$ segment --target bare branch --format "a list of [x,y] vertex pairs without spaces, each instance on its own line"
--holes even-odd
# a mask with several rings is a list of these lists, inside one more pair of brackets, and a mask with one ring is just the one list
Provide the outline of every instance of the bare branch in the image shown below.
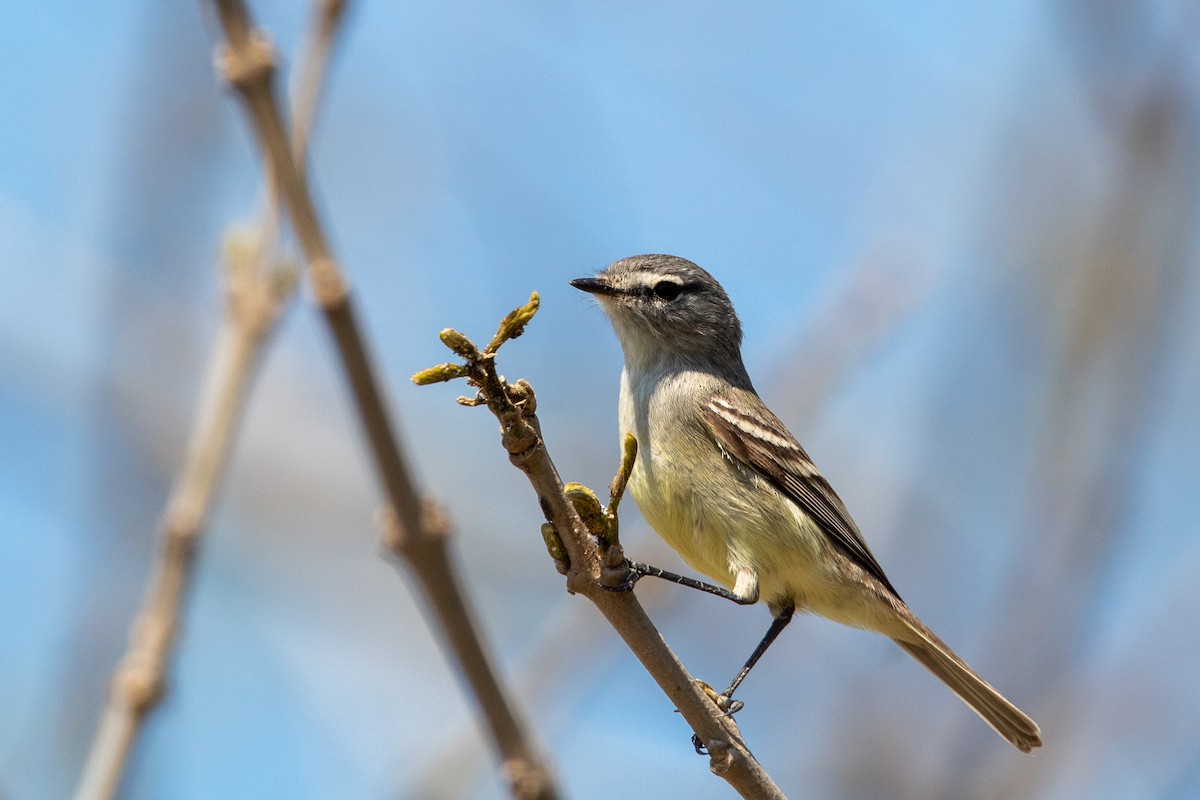
[[559,796],[551,776],[506,691],[502,687],[473,620],[445,542],[447,529],[443,516],[422,503],[389,416],[367,347],[356,319],[345,278],[334,257],[310,195],[304,170],[295,164],[273,89],[274,58],[271,46],[263,34],[253,27],[247,8],[240,0],[214,0],[227,41],[219,49],[218,68],[242,99],[280,198],[285,204],[306,261],[313,293],[333,336],[388,504],[383,525],[388,549],[401,558],[421,585],[443,639],[454,655],[487,721],[495,748],[501,757],[515,797],[552,799]]
[[408,537],[389,508],[380,514],[383,543],[393,556],[398,567],[404,564],[418,581],[438,620],[444,648],[448,649],[474,691],[474,698],[504,759],[502,768],[514,797],[547,800],[558,796],[552,777],[540,760],[522,750],[528,737],[521,725],[519,715],[497,679],[492,657],[483,644],[473,610],[465,600],[466,595],[448,549],[449,520],[437,504],[427,500],[424,504],[422,536]]
[[[527,305],[507,316],[493,340],[482,353],[463,334],[449,329],[441,333],[442,342],[464,359],[467,383],[478,389],[476,403],[485,404],[500,422],[501,440],[513,464],[525,473],[536,493],[547,524],[542,531],[557,567],[566,574],[568,591],[585,596],[595,604],[690,725],[710,756],[710,771],[726,780],[745,798],[781,798],[785,797],[747,748],[732,717],[717,707],[703,684],[693,679],[664,641],[633,593],[611,591],[625,576],[624,560],[611,557],[620,548],[612,527],[600,530],[614,514],[637,449],[627,441],[620,470],[612,485],[609,509],[602,512],[593,492],[573,486],[570,497],[548,453],[536,416],[536,401],[532,387],[522,379],[511,385],[498,375],[494,355],[505,340],[519,333],[539,306],[536,292]],[[427,370],[413,377],[417,383],[428,383],[431,371]],[[439,376],[449,373],[445,366],[434,368]],[[585,509],[586,520],[581,516],[577,504]],[[510,325],[513,319],[521,319],[519,327]]]
[[[350,0],[314,0],[313,19],[302,55],[297,63],[291,95],[292,123],[291,136],[298,159],[298,167],[304,171],[311,129],[328,70],[328,62]],[[280,205],[276,190],[276,182],[270,174],[270,162],[264,162],[264,168],[267,172],[258,224],[259,233],[257,263],[262,270],[267,270],[278,259],[280,215]]]
[[[270,333],[295,289],[295,268],[278,262],[278,225],[276,216],[265,210],[256,231],[247,235],[229,234],[224,249],[226,312],[203,384],[201,401],[182,468],[161,520],[158,563],[142,607],[132,627],[129,645],[111,680],[107,701],[75,794],[76,800],[98,800],[114,797],[143,722],[163,693],[168,662],[179,626],[181,605],[190,580],[194,555],[225,468],[254,372]],[[297,135],[307,131],[315,114],[329,52],[336,37],[344,3],[320,0],[298,96],[303,99],[295,114]]]
[[242,414],[251,379],[268,335],[295,285],[274,275],[257,275],[247,268],[246,252],[228,255],[228,310],[212,356],[201,403],[182,469],[162,517],[158,563],[141,610],[131,630],[129,646],[111,680],[107,703],[75,796],[77,800],[94,800],[113,797],[143,721],[162,694],[167,665],[179,623],[181,601],[188,584],[197,543],[205,525]]

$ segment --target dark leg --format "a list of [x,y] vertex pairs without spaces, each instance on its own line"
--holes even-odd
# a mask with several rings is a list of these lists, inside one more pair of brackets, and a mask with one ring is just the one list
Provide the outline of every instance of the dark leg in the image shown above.
[[788,605],[777,614],[766,633],[730,686],[722,693],[723,697],[730,698],[765,652],[791,620],[794,613],[794,606]]
[[683,586],[706,592],[742,605],[751,605],[758,601],[757,592],[754,597],[744,597],[736,594],[725,588],[691,578],[666,571],[656,567],[638,562],[628,561],[629,576],[620,584],[612,587],[604,587],[614,591],[630,591],[639,579],[648,576],[667,580]]

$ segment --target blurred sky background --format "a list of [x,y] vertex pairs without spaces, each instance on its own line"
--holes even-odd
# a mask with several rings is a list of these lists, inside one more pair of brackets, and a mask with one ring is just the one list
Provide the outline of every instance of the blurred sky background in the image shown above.
[[[312,176],[423,487],[446,502],[457,527],[454,547],[504,672],[519,689],[568,794],[576,798],[733,797],[690,747],[686,725],[587,601],[568,596],[543,549],[533,491],[505,458],[490,414],[454,405],[462,386],[414,388],[408,376],[448,357],[435,334],[449,325],[485,341],[502,315],[538,289],[544,307],[524,338],[504,348],[501,371],[533,382],[549,447],[564,477],[603,488],[616,466],[617,343],[599,310],[566,283],[631,253],[669,252],[697,261],[724,282],[744,321],[749,372],[846,501],[896,586],[923,619],[1044,728],[1045,750],[1022,757],[889,641],[809,617],[793,623],[741,690],[741,730],[765,767],[792,798],[1194,798],[1200,796],[1200,525],[1200,12],[1193,2],[1017,3],[353,3],[313,142]],[[195,3],[44,1],[0,10],[0,752],[0,798],[65,798],[72,790],[152,563],[155,526],[181,457],[221,307],[216,263],[223,231],[258,208],[259,163],[239,110],[212,73],[213,19]],[[305,301],[289,311],[265,360],[200,559],[166,699],[150,720],[124,784],[125,798],[496,798],[506,796],[470,711],[405,581],[380,555],[373,521],[378,496],[322,322]],[[767,628],[769,613],[646,581],[637,591],[692,674],[723,686]],[[254,4],[287,61],[309,18],[303,2]],[[635,558],[681,568],[628,503],[622,533]]]

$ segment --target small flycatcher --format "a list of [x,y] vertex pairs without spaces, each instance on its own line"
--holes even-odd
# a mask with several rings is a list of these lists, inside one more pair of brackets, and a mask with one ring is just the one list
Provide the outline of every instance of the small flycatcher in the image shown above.
[[[665,255],[640,255],[617,261],[593,278],[573,280],[572,285],[595,296],[613,324],[624,353],[619,406],[621,435],[633,434],[640,449],[628,486],[645,518],[687,564],[719,583],[724,589],[689,579],[678,580],[744,604],[765,600],[775,617],[769,631],[723,696],[734,709],[733,692],[797,610],[812,612],[846,625],[876,631],[891,638],[958,695],[1003,737],[1025,753],[1043,744],[1037,724],[981,678],[908,609],[874,557],[845,506],[793,436],[757,395],[741,359],[741,326],[725,290],[708,272],[683,258]],[[633,563],[634,580],[642,575],[679,578],[655,568]]]

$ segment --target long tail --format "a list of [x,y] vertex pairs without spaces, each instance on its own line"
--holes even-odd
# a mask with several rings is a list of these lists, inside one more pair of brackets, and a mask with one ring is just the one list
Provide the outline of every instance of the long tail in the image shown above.
[[994,730],[1024,753],[1043,745],[1038,725],[979,676],[943,642],[923,625],[918,622],[913,628],[915,642],[895,639],[896,643],[942,681],[989,724]]

